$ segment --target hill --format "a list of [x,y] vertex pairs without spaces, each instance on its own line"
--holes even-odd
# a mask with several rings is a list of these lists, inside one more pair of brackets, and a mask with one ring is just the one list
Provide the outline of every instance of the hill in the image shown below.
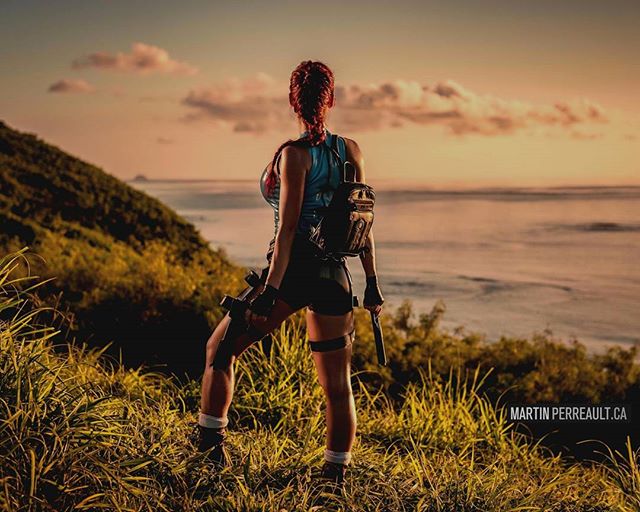
[[98,232],[141,249],[147,242],[162,239],[174,246],[188,259],[192,253],[207,249],[207,244],[199,235],[193,225],[183,219],[159,201],[131,187],[97,167],[76,158],[30,134],[19,132],[0,122],[0,216],[9,229],[4,230],[3,236],[10,235],[19,237],[22,243],[30,245],[37,241],[37,236],[43,228],[62,233],[68,233],[80,227]]
[[222,253],[212,250],[192,225],[160,202],[129,186],[95,166],[76,158],[30,134],[19,132],[0,122],[0,222],[3,228],[0,234],[0,247],[4,253],[28,246],[47,262],[35,270],[55,279],[39,290],[41,299],[63,311],[74,312],[58,318],[72,334],[99,344],[114,342],[113,351],[124,350],[124,357],[133,364],[141,362],[172,362],[177,370],[200,367],[201,349],[213,324],[221,315],[218,303],[223,293],[236,291],[240,285],[241,272]]

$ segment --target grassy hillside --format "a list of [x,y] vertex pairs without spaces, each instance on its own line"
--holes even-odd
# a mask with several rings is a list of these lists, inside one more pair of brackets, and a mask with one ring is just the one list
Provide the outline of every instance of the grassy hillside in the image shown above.
[[268,363],[259,350],[250,350],[238,367],[238,390],[231,416],[230,448],[233,466],[216,475],[194,452],[189,436],[197,413],[197,381],[178,386],[163,375],[128,369],[102,357],[99,352],[67,347],[63,353],[52,350],[53,329],[41,324],[41,312],[30,303],[29,282],[14,282],[24,260],[16,257],[0,261],[0,317],[4,319],[0,338],[0,511],[18,510],[261,511],[307,511],[311,510],[485,512],[511,511],[630,512],[640,508],[640,452],[627,451],[610,455],[609,466],[576,464],[550,454],[511,430],[502,413],[482,393],[482,371],[465,377],[460,372],[443,381],[427,370],[403,391],[401,400],[395,402],[361,384],[354,387],[360,428],[349,481],[341,495],[328,495],[313,479],[322,457],[324,436],[323,399],[299,324],[292,323],[279,333]]
[[188,259],[192,254],[208,247],[192,225],[158,201],[136,190],[98,168],[40,140],[34,135],[18,132],[0,121],[0,216],[8,226],[2,236],[13,235],[19,237],[22,243],[29,245],[36,243],[43,229],[62,233],[68,236],[80,236],[87,231],[94,231],[117,241],[125,242],[135,248],[141,249],[150,241],[163,240],[178,249],[180,254]]
[[193,226],[160,202],[136,190],[98,168],[76,158],[32,135],[16,131],[0,122],[0,218],[3,228],[0,234],[0,248],[5,252],[28,246],[45,260],[42,266],[34,258],[35,271],[54,280],[40,288],[39,295],[47,303],[69,312],[63,322],[72,335],[99,345],[114,341],[113,352],[122,349],[126,360],[135,365],[143,361],[170,364],[175,371],[200,369],[203,345],[212,326],[221,314],[218,304],[223,293],[239,290],[241,271],[220,253],[210,249]]

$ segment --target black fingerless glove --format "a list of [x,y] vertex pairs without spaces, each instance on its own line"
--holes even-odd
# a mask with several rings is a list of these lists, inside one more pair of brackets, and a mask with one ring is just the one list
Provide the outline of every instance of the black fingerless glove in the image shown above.
[[364,306],[370,306],[381,305],[384,303],[384,299],[378,285],[377,276],[368,276],[366,279],[366,288],[364,294]]
[[272,286],[267,284],[259,295],[250,303],[249,308],[250,311],[259,316],[268,317],[275,304],[275,302],[278,296],[278,289]]

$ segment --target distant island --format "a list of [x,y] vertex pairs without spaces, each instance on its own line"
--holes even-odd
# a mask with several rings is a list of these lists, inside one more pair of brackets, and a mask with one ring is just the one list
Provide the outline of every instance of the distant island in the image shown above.
[[137,174],[133,179],[132,181],[135,182],[146,182],[150,180],[143,174]]

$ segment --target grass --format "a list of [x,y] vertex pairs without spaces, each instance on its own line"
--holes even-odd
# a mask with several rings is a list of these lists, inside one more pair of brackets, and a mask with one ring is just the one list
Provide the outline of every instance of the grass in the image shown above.
[[629,443],[627,452],[610,452],[610,465],[573,463],[552,454],[511,429],[502,412],[481,392],[489,373],[452,370],[447,379],[438,378],[428,366],[404,389],[400,402],[354,378],[359,429],[349,481],[341,495],[326,494],[312,478],[321,461],[324,444],[323,398],[304,336],[304,328],[297,320],[286,325],[277,334],[269,356],[254,347],[239,362],[237,392],[231,414],[230,451],[234,465],[216,474],[193,449],[190,438],[197,412],[199,384],[196,380],[181,384],[164,375],[139,369],[128,369],[99,350],[69,345],[53,350],[54,329],[40,324],[39,318],[51,317],[30,301],[41,280],[24,275],[25,257],[19,252],[0,261],[0,510],[145,510],[154,511],[195,510],[248,511],[371,510],[474,511],[638,511],[639,454]]

